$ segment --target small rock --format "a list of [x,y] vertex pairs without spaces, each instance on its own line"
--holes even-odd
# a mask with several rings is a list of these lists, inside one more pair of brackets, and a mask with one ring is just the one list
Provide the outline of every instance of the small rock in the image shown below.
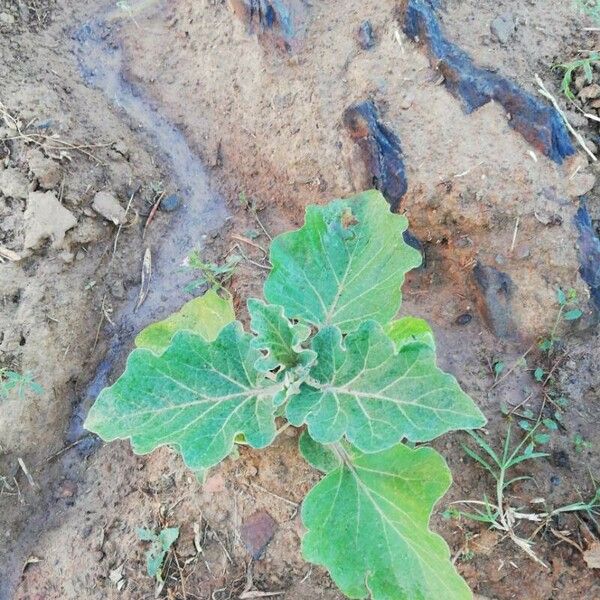
[[600,97],[600,85],[594,83],[583,88],[581,90],[578,95],[579,99],[583,101],[592,100],[596,99]]
[[92,208],[99,214],[107,220],[111,221],[116,225],[123,225],[126,221],[126,211],[112,194],[102,191],[96,194],[92,203]]
[[590,151],[594,154],[597,154],[598,150],[598,147],[596,143],[590,140],[585,139],[587,140],[585,140],[586,145]]
[[365,50],[368,50],[374,47],[376,41],[374,35],[373,29],[371,24],[369,20],[364,20],[361,24],[358,31],[358,41],[361,48]]
[[587,127],[588,120],[584,115],[578,112],[574,111],[565,111],[565,113],[569,122],[574,128],[578,129]]
[[24,214],[25,226],[25,235],[24,248],[29,249],[34,249],[47,239],[51,239],[53,248],[61,248],[63,243],[66,232],[77,224],[77,220],[72,213],[59,203],[55,193],[49,192],[30,192],[27,202],[27,207]]
[[174,194],[170,194],[172,195],[167,196],[161,201],[160,205],[160,209],[165,212],[173,212],[180,208],[182,202],[180,196]]
[[505,14],[497,17],[490,23],[490,31],[501,44],[506,44],[514,34],[516,29],[514,18],[511,14]]
[[34,176],[36,177],[41,188],[48,190],[55,188],[60,183],[61,177],[61,171],[59,165],[53,160],[44,156],[39,150],[33,150],[29,156],[29,167]]
[[111,283],[109,287],[111,295],[118,300],[124,300],[126,296],[126,290],[123,282],[119,279]]
[[257,561],[261,557],[276,531],[276,523],[269,513],[264,510],[260,510],[252,514],[244,523],[241,528],[241,538],[246,548],[253,558]]
[[572,196],[581,196],[592,190],[596,182],[596,177],[591,173],[586,173],[578,172],[575,176],[570,179],[568,187],[568,193]]
[[461,325],[462,326],[466,325],[470,323],[472,319],[472,315],[469,313],[463,313],[457,317],[455,321],[457,325]]
[[14,16],[9,13],[5,12],[1,12],[3,13],[0,13],[0,24],[7,25],[12,25],[16,22]]
[[5,197],[9,197],[17,199],[27,199],[28,195],[28,189],[29,183],[26,177],[17,168],[6,168],[0,172],[0,191]]

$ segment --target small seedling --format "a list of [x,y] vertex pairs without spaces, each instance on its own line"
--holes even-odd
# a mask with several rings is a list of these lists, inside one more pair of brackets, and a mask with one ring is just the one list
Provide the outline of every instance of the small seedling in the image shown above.
[[575,95],[572,90],[573,81],[579,72],[583,73],[587,84],[593,83],[593,72],[592,65],[596,63],[600,62],[600,53],[592,52],[588,57],[575,60],[565,63],[554,65],[554,68],[563,72],[563,77],[560,88],[561,92],[571,101],[575,101]]
[[538,345],[539,349],[544,352],[551,354],[559,344],[560,339],[557,335],[558,328],[562,322],[569,321],[574,321],[578,319],[583,315],[583,311],[577,306],[578,302],[577,292],[573,289],[569,289],[566,293],[559,287],[556,292],[556,297],[559,308],[554,324],[549,336],[541,340]]
[[506,502],[506,492],[515,482],[531,479],[531,476],[519,476],[509,478],[509,472],[518,465],[526,461],[538,459],[549,456],[546,452],[536,452],[533,437],[536,431],[536,426],[532,428],[517,446],[511,451],[511,428],[509,424],[501,455],[497,454],[487,442],[477,433],[469,432],[472,438],[483,452],[479,453],[468,446],[463,444],[464,451],[491,475],[496,483],[494,501],[485,496],[482,500],[463,500],[456,503],[474,507],[474,512],[457,511],[453,514],[484,523],[491,527],[506,534],[513,542],[535,561],[544,564],[533,551],[531,541],[519,536],[515,531],[516,524],[522,519],[531,520],[532,515],[528,513],[523,513],[521,508],[513,508]]
[[199,274],[197,278],[185,286],[184,290],[189,293],[192,293],[199,288],[206,285],[210,288],[215,289],[221,288],[232,278],[239,263],[243,258],[237,254],[228,256],[224,264],[219,265],[215,263],[204,261],[201,257],[199,251],[195,250],[190,253],[185,262],[185,268]]
[[19,399],[23,399],[28,391],[38,395],[44,394],[43,387],[34,380],[31,373],[20,373],[4,368],[0,368],[0,399],[7,398],[14,391],[16,395]]
[[160,530],[158,534],[151,530],[146,528],[139,528],[136,533],[141,541],[148,541],[152,543],[146,554],[146,562],[148,575],[154,578],[159,582],[163,581],[162,571],[165,559],[174,543],[178,539],[179,533],[179,528],[176,527],[172,528],[167,528]]
[[[401,287],[406,273],[420,264],[421,255],[404,242],[402,234],[408,226],[406,217],[392,213],[380,192],[372,191],[322,206],[308,206],[304,227],[273,239],[270,251],[271,270],[264,284],[265,301],[248,299],[251,333],[245,332],[239,320],[228,323],[217,333],[202,335],[200,326],[165,332],[165,323],[155,332],[164,335],[155,350],[141,346],[130,355],[124,375],[100,394],[89,414],[85,426],[108,440],[129,438],[135,451],[143,454],[167,444],[180,452],[186,464],[196,472],[214,466],[231,454],[240,439],[250,448],[266,448],[286,426],[275,419],[285,420],[292,426],[306,428],[298,443],[305,460],[325,475],[302,502],[302,518],[306,531],[302,544],[305,558],[326,568],[347,597],[386,600],[404,598],[466,600],[473,596],[451,561],[448,546],[428,525],[433,509],[452,481],[443,457],[430,447],[417,446],[449,431],[482,427],[485,418],[453,377],[437,367],[433,332],[424,320],[411,317],[395,318],[401,303]],[[199,315],[227,320],[216,307]],[[180,316],[169,321],[170,328],[181,322]]]
[[573,438],[572,442],[575,450],[578,453],[582,453],[586,450],[592,448],[592,444],[584,438],[581,434],[577,433]]

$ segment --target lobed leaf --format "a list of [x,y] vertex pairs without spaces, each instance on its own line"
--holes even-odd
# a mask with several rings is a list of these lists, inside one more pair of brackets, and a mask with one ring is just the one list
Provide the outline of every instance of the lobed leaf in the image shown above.
[[223,298],[214,290],[210,289],[203,295],[188,302],[178,311],[174,313],[164,320],[151,324],[140,332],[135,339],[135,345],[139,348],[146,348],[158,354],[164,351],[169,345],[176,332],[182,330],[194,331],[208,341],[213,341],[224,326],[235,320],[234,310],[231,297]]
[[224,327],[215,341],[209,343],[197,334],[186,331],[178,332],[167,349],[159,356],[146,349],[135,349],[129,357],[126,370],[116,383],[102,391],[88,415],[85,427],[108,441],[120,438],[129,438],[136,453],[147,453],[164,444],[173,445],[180,451],[187,465],[193,469],[203,469],[218,463],[232,451],[236,435],[243,434],[246,442],[254,448],[266,447],[275,437],[273,397],[282,387],[254,369],[254,364],[262,355],[250,345],[252,336],[244,332],[238,321]]
[[427,527],[434,506],[450,486],[451,476],[443,458],[431,448],[412,449],[400,444],[376,454],[364,454],[346,447],[345,459],[309,492],[302,505],[302,519],[308,531],[302,542],[303,553],[306,559],[327,568],[336,583],[349,598],[361,599],[369,597],[375,600],[466,600],[472,598],[471,592],[450,561],[450,552],[444,540]]
[[428,441],[450,430],[478,428],[485,424],[485,418],[470,398],[461,389],[454,377],[442,371],[436,366],[434,353],[429,346],[419,343],[404,344],[397,350],[380,325],[369,320],[343,339],[339,328],[330,326],[323,329],[313,338],[312,347],[319,359],[311,369],[309,381],[301,385],[298,393],[289,399],[286,414],[291,424],[298,426],[307,423],[310,436],[320,443],[334,443],[344,436],[363,452],[376,452],[390,447],[405,438],[414,442]]
[[317,326],[337,325],[344,333],[354,330],[366,319],[372,319],[384,325],[397,313],[401,303],[401,287],[406,272],[419,265],[421,261],[420,253],[404,242],[402,234],[407,227],[406,217],[390,213],[389,206],[378,191],[372,190],[348,199],[335,201],[323,206],[308,206],[306,213],[305,224],[301,229],[283,234],[274,239],[271,246],[270,259],[273,267],[264,285],[264,294],[268,302],[283,306],[287,317],[300,319]]
[[258,299],[249,299],[247,304],[249,313],[251,317],[251,328],[257,334],[252,343],[253,347],[267,352],[266,356],[260,358],[255,366],[259,371],[269,371],[280,367],[291,368],[301,365],[307,366],[315,360],[314,351],[302,349],[301,344],[310,336],[310,327],[300,323],[293,324],[285,317],[282,306],[268,305]]

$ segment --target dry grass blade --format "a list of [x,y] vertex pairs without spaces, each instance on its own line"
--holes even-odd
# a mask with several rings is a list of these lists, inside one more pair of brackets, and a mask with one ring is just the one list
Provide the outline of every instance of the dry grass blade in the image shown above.
[[77,151],[99,164],[104,164],[90,150],[101,148],[110,147],[111,143],[97,144],[79,144],[66,141],[61,139],[57,136],[49,136],[34,132],[27,131],[31,123],[25,125],[16,117],[10,113],[4,104],[0,100],[0,117],[8,127],[14,134],[4,139],[9,140],[19,140],[42,148],[46,151],[58,150],[61,155],[57,158],[66,158],[63,154],[67,151]]
[[141,285],[138,300],[134,312],[138,310],[144,302],[149,292],[152,268],[152,264],[151,251],[149,247],[147,247],[144,254],[141,277]]

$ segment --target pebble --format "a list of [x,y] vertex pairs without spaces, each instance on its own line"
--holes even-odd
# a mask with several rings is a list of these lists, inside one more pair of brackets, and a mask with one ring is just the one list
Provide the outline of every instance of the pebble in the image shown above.
[[53,160],[44,156],[40,151],[36,150],[31,152],[29,159],[29,167],[34,176],[36,177],[41,188],[48,190],[55,188],[60,183],[61,177],[61,171],[59,165]]
[[5,197],[9,197],[17,199],[26,199],[28,196],[28,187],[29,183],[26,177],[18,169],[10,167],[0,171],[0,191]]
[[6,25],[12,25],[16,22],[14,16],[9,13],[3,12],[1,13],[0,14],[0,23]]
[[371,24],[369,20],[365,20],[360,24],[358,32],[358,41],[361,48],[365,50],[368,50],[374,47],[375,43],[375,39],[373,29]]
[[92,203],[92,208],[99,214],[107,220],[111,221],[116,225],[121,225],[125,224],[126,218],[126,212],[117,199],[111,194],[109,192],[101,191],[96,194]]
[[600,85],[594,83],[583,88],[581,90],[578,95],[579,99],[583,101],[592,100],[600,97]]
[[74,215],[59,202],[54,192],[31,192],[28,197],[26,210],[24,214],[25,224],[25,236],[24,247],[29,250],[37,247],[49,237],[52,241],[52,248],[61,248],[66,232],[77,224],[77,220]]
[[277,524],[268,512],[264,510],[259,510],[246,519],[241,528],[240,532],[240,536],[249,554],[256,560],[260,559],[277,529]]
[[180,196],[174,194],[170,194],[172,195],[167,196],[161,201],[160,205],[160,209],[165,212],[173,212],[179,209],[182,203]]
[[455,321],[457,325],[465,325],[469,324],[472,320],[473,316],[469,313],[463,313],[457,317]]
[[592,190],[596,182],[596,177],[591,173],[587,173],[579,172],[569,180],[568,192],[570,196],[581,196]]
[[514,34],[516,29],[514,18],[511,14],[505,14],[497,17],[490,23],[490,31],[501,44],[506,44]]

